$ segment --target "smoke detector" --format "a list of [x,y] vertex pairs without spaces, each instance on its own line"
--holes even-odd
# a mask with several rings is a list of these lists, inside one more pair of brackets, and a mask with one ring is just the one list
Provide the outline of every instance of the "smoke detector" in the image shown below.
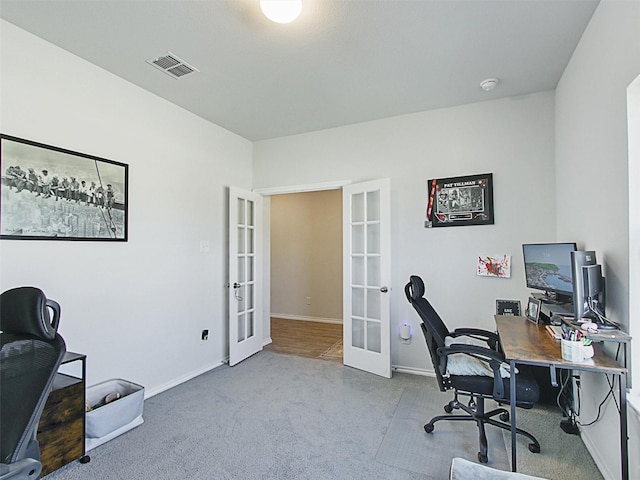
[[496,88],[499,82],[499,80],[495,78],[484,79],[480,84],[480,87],[485,91],[491,91]]
[[178,79],[195,72],[199,72],[199,70],[183,61],[177,56],[168,51],[166,54],[154,59],[146,60],[147,63],[157,68],[175,79]]

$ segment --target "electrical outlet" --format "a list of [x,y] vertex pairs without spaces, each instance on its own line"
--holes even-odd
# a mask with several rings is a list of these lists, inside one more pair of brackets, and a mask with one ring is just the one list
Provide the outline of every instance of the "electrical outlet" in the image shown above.
[[202,332],[201,339],[204,341],[208,340],[209,330],[207,329],[203,329]]
[[311,297],[309,296],[307,296],[306,300],[306,304],[309,305],[311,305]]

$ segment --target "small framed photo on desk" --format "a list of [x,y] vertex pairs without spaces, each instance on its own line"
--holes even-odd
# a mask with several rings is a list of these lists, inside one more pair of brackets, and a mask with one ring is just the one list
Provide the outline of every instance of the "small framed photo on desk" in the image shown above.
[[496,313],[499,315],[506,315],[521,316],[521,305],[519,300],[496,300]]
[[541,301],[537,299],[529,297],[526,313],[526,318],[537,325],[539,322],[540,309]]

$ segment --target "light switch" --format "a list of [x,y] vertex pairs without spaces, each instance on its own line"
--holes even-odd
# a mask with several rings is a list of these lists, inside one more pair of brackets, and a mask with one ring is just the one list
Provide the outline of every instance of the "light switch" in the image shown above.
[[209,242],[209,240],[200,240],[200,252],[208,252],[210,247]]

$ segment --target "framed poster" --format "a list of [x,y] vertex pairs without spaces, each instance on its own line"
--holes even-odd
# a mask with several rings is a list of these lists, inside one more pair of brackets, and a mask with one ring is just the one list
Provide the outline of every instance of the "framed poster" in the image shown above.
[[110,160],[5,135],[0,134],[0,169],[1,175],[0,196],[0,239],[37,240],[70,240],[127,241],[128,235],[128,165]]
[[499,315],[505,315],[520,316],[521,308],[521,304],[519,300],[496,300],[496,313]]
[[427,211],[426,227],[440,227],[494,224],[493,191],[492,173],[435,179],[429,179],[428,184],[429,197]]

